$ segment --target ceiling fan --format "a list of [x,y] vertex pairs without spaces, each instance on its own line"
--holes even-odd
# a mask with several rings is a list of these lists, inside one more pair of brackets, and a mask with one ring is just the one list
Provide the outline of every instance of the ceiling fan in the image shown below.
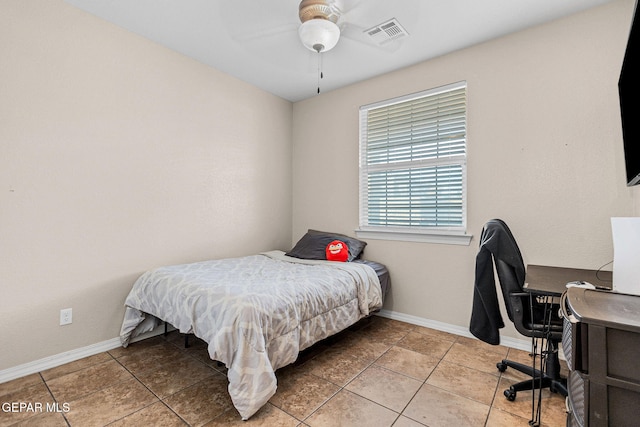
[[[298,14],[301,24],[298,29],[298,34],[302,43],[306,48],[319,54],[329,51],[335,47],[341,37],[341,29],[338,24],[339,20],[344,30],[353,25],[344,18],[344,13],[340,8],[337,0],[301,0],[298,9]],[[385,35],[390,36],[385,41],[389,41],[399,38],[408,34],[394,18],[390,21],[366,30],[358,29],[356,34],[372,36]],[[320,81],[323,77],[321,60],[319,55],[318,70],[318,85],[317,92],[320,93]]]
[[[312,51],[320,53],[329,51],[343,38],[386,51],[393,51],[400,46],[400,39],[409,34],[395,18],[391,18],[388,9],[392,9],[394,3],[384,0],[299,0],[297,14],[295,9],[291,10],[291,3],[280,1],[230,0],[224,3],[226,19],[233,39],[244,44],[262,41],[287,34],[293,35],[296,30],[303,46]],[[407,1],[417,10],[419,0],[405,0],[403,8],[407,8]]]
[[[298,29],[298,34],[303,45],[308,49],[319,53],[331,50],[338,42],[341,35],[353,39],[370,43],[374,42],[381,46],[386,43],[408,35],[405,29],[394,18],[370,28],[364,29],[351,22],[346,12],[342,9],[338,0],[302,0],[299,5],[298,15],[301,23]],[[356,2],[352,9],[358,6],[360,2]]]
[[[337,46],[340,40],[352,42],[344,45],[342,56],[347,49],[357,55],[358,45],[370,49],[392,52],[401,47],[402,39],[409,34],[395,18],[389,18],[394,3],[386,0],[296,0],[281,1],[229,0],[225,9],[226,21],[229,25],[231,37],[245,47],[264,54],[264,47],[272,48],[277,45],[290,46],[297,36],[299,42],[309,51],[317,53],[318,69],[318,94],[320,90],[320,81],[323,77],[322,56]],[[403,11],[410,5],[415,6],[414,10],[419,10],[419,0],[403,0]],[[294,3],[298,3],[297,12],[295,8]],[[379,23],[372,26],[372,21]]]

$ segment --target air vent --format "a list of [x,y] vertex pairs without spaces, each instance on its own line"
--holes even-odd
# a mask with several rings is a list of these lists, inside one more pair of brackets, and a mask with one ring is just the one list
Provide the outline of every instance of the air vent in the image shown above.
[[364,31],[370,36],[379,46],[389,42],[409,35],[408,33],[395,18],[390,20]]

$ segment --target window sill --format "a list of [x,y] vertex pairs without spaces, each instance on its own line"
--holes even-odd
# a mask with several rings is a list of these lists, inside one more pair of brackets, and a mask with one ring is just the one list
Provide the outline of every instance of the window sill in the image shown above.
[[356,229],[355,233],[357,237],[370,239],[417,242],[443,244],[462,245],[469,246],[473,236],[464,232],[443,231],[439,232],[416,232],[389,230],[370,230]]

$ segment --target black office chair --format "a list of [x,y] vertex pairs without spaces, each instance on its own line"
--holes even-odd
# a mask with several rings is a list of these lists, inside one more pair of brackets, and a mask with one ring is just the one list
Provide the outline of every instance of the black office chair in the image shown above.
[[470,330],[476,337],[491,344],[499,344],[499,334],[498,329],[504,326],[497,300],[493,266],[495,265],[508,316],[518,332],[527,337],[546,339],[546,347],[542,353],[545,360],[545,372],[527,365],[505,359],[497,363],[498,370],[503,373],[509,366],[532,377],[532,378],[513,385],[503,393],[509,401],[515,400],[517,392],[543,387],[567,396],[566,380],[560,377],[560,368],[558,356],[558,344],[562,338],[562,321],[558,314],[558,305],[535,298],[530,298],[530,294],[523,291],[525,276],[525,269],[521,254],[514,237],[508,227],[502,220],[496,219],[487,222],[482,231],[480,242],[480,249],[476,259],[476,281],[474,291],[474,302]]

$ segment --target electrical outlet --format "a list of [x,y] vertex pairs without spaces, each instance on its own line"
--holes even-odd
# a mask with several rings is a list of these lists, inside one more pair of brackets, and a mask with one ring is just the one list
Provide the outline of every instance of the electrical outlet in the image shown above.
[[72,311],[71,307],[66,309],[62,309],[60,312],[60,325],[67,325],[72,323]]

